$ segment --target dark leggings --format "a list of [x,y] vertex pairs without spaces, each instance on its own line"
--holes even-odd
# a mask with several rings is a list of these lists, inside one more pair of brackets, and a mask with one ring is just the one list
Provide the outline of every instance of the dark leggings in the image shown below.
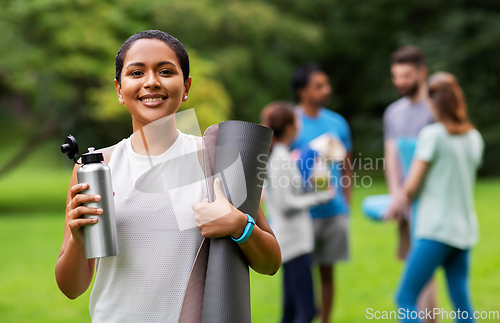
[[282,323],[310,323],[315,315],[316,311],[314,306],[313,287],[311,271],[311,262],[312,262],[310,254],[306,254],[293,259],[283,264],[284,278],[284,309]]
[[[444,267],[446,275],[449,293],[455,306],[455,311],[460,310],[460,318],[469,317],[462,321],[473,322],[472,317],[473,313],[471,308],[468,285],[469,263],[469,250],[461,250],[436,241],[422,239],[414,241],[410,250],[406,263],[404,274],[397,295],[397,302],[400,309],[411,312],[418,313],[416,305],[418,295],[433,274],[436,268],[440,266]],[[406,317],[402,322],[417,322],[420,320],[414,316],[413,319]]]

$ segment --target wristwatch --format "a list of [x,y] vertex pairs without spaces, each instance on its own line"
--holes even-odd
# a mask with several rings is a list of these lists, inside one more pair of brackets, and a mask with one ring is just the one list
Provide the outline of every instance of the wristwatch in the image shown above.
[[250,236],[252,232],[255,225],[255,222],[253,218],[247,214],[244,215],[246,215],[248,220],[243,233],[238,239],[235,239],[235,238],[231,236],[232,239],[239,244],[244,243]]

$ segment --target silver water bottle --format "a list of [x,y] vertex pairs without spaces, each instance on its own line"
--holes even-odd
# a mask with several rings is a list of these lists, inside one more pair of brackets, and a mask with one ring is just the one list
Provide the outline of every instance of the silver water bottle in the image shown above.
[[95,152],[93,147],[89,147],[89,152],[82,155],[82,165],[77,172],[78,183],[88,183],[88,188],[80,192],[83,194],[101,195],[101,199],[97,202],[85,203],[84,206],[100,208],[104,211],[99,215],[86,215],[85,218],[97,218],[98,222],[96,224],[84,226],[83,230],[86,258],[88,259],[108,257],[118,255],[119,251],[116,221],[110,168],[102,162],[104,159],[102,153]]

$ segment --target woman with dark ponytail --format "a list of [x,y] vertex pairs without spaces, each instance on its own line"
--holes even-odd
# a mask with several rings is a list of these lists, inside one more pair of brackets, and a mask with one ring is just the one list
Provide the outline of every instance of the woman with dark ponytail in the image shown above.
[[293,104],[286,101],[274,101],[266,106],[261,115],[262,123],[274,131],[270,155],[267,170],[267,183],[265,190],[267,212],[272,222],[272,226],[281,248],[284,274],[284,304],[282,322],[307,323],[311,322],[316,313],[314,303],[311,269],[311,258],[310,254],[313,248],[313,226],[308,209],[313,206],[330,201],[334,195],[333,191],[328,191],[304,193],[302,186],[302,178],[296,164],[291,160],[290,145],[297,133],[297,120],[293,110]]

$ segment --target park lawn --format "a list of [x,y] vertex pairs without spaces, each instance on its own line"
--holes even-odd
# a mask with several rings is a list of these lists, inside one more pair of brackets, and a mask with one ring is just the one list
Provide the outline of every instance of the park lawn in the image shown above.
[[[63,163],[58,159],[49,161],[36,154],[27,163],[0,180],[0,322],[51,322],[90,322],[88,310],[89,290],[76,300],[69,300],[58,290],[54,276],[54,268],[62,239],[66,192],[72,168],[53,167]],[[364,322],[367,308],[371,308],[375,311],[394,311],[393,297],[403,265],[395,260],[396,228],[394,224],[372,222],[361,215],[360,204],[364,196],[385,193],[385,186],[381,180],[375,180],[370,188],[355,188],[351,226],[352,258],[349,262],[338,265],[336,273],[337,285],[334,319],[338,322]],[[476,193],[476,209],[480,219],[481,241],[472,254],[472,273],[471,288],[475,309],[481,311],[500,311],[500,245],[497,237],[500,230],[500,223],[497,218],[500,192],[500,180],[485,179],[478,182]],[[252,271],[251,281],[253,322],[279,322],[281,310],[281,272],[272,277],[259,275]],[[438,272],[439,306],[451,310],[446,292],[442,271]],[[52,149],[55,145],[47,145]]]
[[[378,180],[369,188],[355,189],[351,227],[351,261],[339,265],[336,271],[337,287],[337,297],[335,301],[335,312],[331,318],[331,322],[362,322],[369,321],[366,317],[368,307],[373,309],[372,313],[376,311],[397,311],[393,301],[403,264],[395,259],[396,233],[396,224],[372,222],[361,214],[360,206],[363,198],[368,195],[386,193],[384,181]],[[476,209],[480,225],[480,242],[472,251],[471,288],[474,310],[479,311],[500,311],[500,244],[498,240],[498,232],[500,232],[500,220],[498,216],[500,185],[500,179],[484,179],[478,181],[475,194]],[[252,310],[254,322],[279,322],[281,310],[281,279],[279,271],[277,277],[267,277],[252,273],[251,277],[252,291]],[[445,273],[441,268],[437,273],[438,295],[438,307],[448,311],[452,310],[446,287]],[[319,280],[317,269],[313,268],[316,288]],[[483,322],[496,322],[500,320],[479,320]],[[439,322],[454,322],[450,318]],[[313,323],[319,323],[318,319]]]

